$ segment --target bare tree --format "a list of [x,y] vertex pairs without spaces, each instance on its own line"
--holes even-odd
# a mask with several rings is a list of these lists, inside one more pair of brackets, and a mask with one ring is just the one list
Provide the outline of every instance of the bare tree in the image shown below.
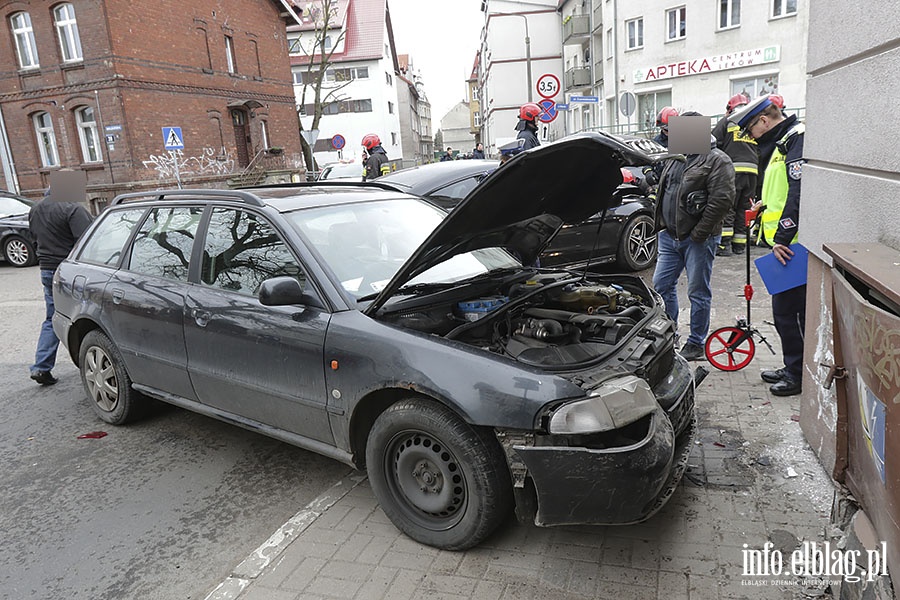
[[[307,58],[306,68],[302,77],[300,100],[297,110],[300,116],[310,116],[306,110],[308,96],[312,99],[312,121],[310,130],[317,130],[325,107],[335,102],[340,102],[344,99],[338,92],[352,82],[353,76],[340,70],[334,70],[329,79],[327,73],[332,65],[332,58],[337,49],[342,46],[346,31],[342,28],[336,39],[332,39],[330,30],[340,15],[340,0],[320,0],[310,3],[303,11],[301,19],[306,25],[314,25],[314,29],[301,31],[299,37],[292,42],[290,53],[302,52]],[[301,135],[301,143],[307,170],[316,171],[313,153],[313,149]],[[304,129],[302,119],[298,119],[300,130]]]

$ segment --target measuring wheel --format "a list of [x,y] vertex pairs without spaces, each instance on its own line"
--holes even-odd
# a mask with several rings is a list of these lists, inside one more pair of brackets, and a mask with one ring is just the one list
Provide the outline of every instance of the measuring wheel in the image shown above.
[[705,346],[705,355],[709,362],[718,369],[725,371],[737,371],[748,365],[755,355],[755,343],[751,332],[734,326],[720,328],[714,331],[708,336]]

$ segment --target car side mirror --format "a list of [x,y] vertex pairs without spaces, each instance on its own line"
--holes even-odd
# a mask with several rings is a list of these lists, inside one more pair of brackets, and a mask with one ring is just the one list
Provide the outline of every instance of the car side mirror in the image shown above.
[[295,276],[281,276],[268,279],[262,282],[259,291],[259,302],[266,306],[273,306],[304,305],[319,308],[323,308],[321,301],[313,295],[305,292],[306,277],[299,273]]

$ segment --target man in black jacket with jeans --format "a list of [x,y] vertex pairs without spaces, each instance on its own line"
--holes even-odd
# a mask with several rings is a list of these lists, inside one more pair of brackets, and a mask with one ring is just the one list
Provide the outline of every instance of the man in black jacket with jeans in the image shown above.
[[79,238],[91,223],[92,217],[82,204],[73,202],[60,202],[46,196],[42,201],[35,205],[29,212],[29,227],[37,242],[37,253],[40,269],[40,275],[44,293],[46,316],[41,328],[36,351],[35,362],[31,367],[31,379],[42,385],[54,385],[57,381],[50,371],[54,368],[59,341],[52,328],[52,318],[55,311],[52,286],[53,278],[56,268],[68,255]]
[[[660,178],[657,195],[658,258],[653,279],[654,288],[664,299],[668,316],[677,322],[679,309],[676,287],[682,272],[687,271],[688,295],[691,304],[690,333],[681,350],[682,356],[688,360],[698,360],[704,356],[703,347],[709,327],[712,293],[710,282],[713,261],[721,234],[722,223],[734,200],[734,169],[731,159],[715,146],[715,139],[710,136],[710,151],[705,154],[676,155],[666,160]],[[697,113],[686,113],[682,116],[697,116]]]

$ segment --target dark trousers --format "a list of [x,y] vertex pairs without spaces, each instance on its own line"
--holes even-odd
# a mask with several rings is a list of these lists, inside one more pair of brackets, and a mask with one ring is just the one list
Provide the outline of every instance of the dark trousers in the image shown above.
[[723,223],[723,231],[733,231],[732,244],[747,244],[748,230],[745,219],[745,211],[750,208],[750,200],[755,195],[757,176],[751,173],[737,172],[735,176],[735,199],[732,209],[727,213]]
[[799,381],[802,376],[804,331],[805,327],[806,285],[804,285],[776,294],[772,295],[772,304],[775,326],[781,340],[784,364],[787,372]]

